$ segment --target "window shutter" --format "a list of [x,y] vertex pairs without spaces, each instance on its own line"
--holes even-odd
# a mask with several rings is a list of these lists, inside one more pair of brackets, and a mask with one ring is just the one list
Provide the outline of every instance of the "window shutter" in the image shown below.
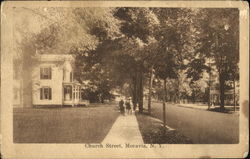
[[53,89],[49,88],[49,98],[51,101],[52,97],[52,90]]
[[40,88],[40,100],[43,100],[43,88]]

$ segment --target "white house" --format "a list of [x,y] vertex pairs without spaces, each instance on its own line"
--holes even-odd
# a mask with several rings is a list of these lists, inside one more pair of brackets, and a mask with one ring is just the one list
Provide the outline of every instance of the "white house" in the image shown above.
[[[35,59],[36,63],[32,69],[31,75],[32,93],[32,106],[63,106],[68,105],[72,106],[81,105],[87,105],[88,101],[81,98],[82,96],[83,90],[81,85],[78,81],[74,80],[74,65],[75,61],[74,56],[67,54],[60,55],[56,54],[45,54],[37,56]],[[16,101],[21,101],[23,100],[18,100],[22,95],[15,96],[15,95],[20,93],[14,93],[15,102],[14,105],[16,105],[19,103]],[[14,92],[20,92],[21,87],[15,87],[19,89],[19,90],[14,88]]]

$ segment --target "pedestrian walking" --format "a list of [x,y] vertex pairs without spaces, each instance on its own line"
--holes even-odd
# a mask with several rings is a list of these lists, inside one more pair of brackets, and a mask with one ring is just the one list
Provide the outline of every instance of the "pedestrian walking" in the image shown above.
[[121,114],[125,115],[123,114],[125,114],[124,102],[122,98],[119,102],[119,106]]
[[131,114],[132,114],[131,107],[130,98],[126,101],[125,106],[126,104],[126,110],[128,115]]

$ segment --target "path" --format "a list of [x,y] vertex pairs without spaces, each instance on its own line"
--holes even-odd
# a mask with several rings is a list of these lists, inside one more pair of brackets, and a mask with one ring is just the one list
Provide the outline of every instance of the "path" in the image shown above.
[[[185,107],[188,108],[198,109],[205,110],[207,111],[208,107],[207,104],[197,104],[199,103],[195,104],[187,104],[181,103],[183,104],[175,104],[175,106]],[[239,106],[236,106],[236,112],[234,112],[234,106],[230,106],[226,105],[224,107],[231,113],[239,113]],[[217,108],[219,108],[219,106],[211,106],[210,108],[212,109]]]
[[143,140],[140,132],[139,129],[137,120],[134,114],[130,115],[125,115],[127,116],[120,115],[115,122],[107,135],[104,139],[102,143],[122,144],[126,143],[143,144]]

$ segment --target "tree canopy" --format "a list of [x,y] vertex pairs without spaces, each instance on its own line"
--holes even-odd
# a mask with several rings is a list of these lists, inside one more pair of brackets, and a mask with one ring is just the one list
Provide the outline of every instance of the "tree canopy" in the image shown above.
[[[221,103],[221,107],[223,105],[226,81],[234,81],[239,79],[239,13],[238,9],[210,8],[211,9],[183,8],[150,8],[142,7],[138,8],[134,7],[104,8],[99,7],[89,8],[55,8],[51,7],[27,8],[16,8],[14,29],[16,38],[16,57],[22,58],[22,62],[28,67],[31,59],[31,55],[48,53],[59,54],[74,54],[76,58],[76,65],[75,76],[81,83],[86,83],[86,89],[91,94],[96,96],[102,100],[112,98],[111,90],[118,87],[121,89],[126,85],[129,89],[134,105],[139,105],[140,111],[143,111],[143,105],[144,89],[147,84],[147,80],[151,81],[149,89],[154,87],[154,78],[165,80],[167,88],[169,83],[176,84],[176,91],[179,98],[191,97],[194,92],[198,90],[204,92],[204,83],[208,83],[207,79],[204,75],[208,75],[212,70],[212,66],[216,68],[214,71],[218,71],[218,79],[220,85]],[[167,82],[172,80],[176,82]]]

